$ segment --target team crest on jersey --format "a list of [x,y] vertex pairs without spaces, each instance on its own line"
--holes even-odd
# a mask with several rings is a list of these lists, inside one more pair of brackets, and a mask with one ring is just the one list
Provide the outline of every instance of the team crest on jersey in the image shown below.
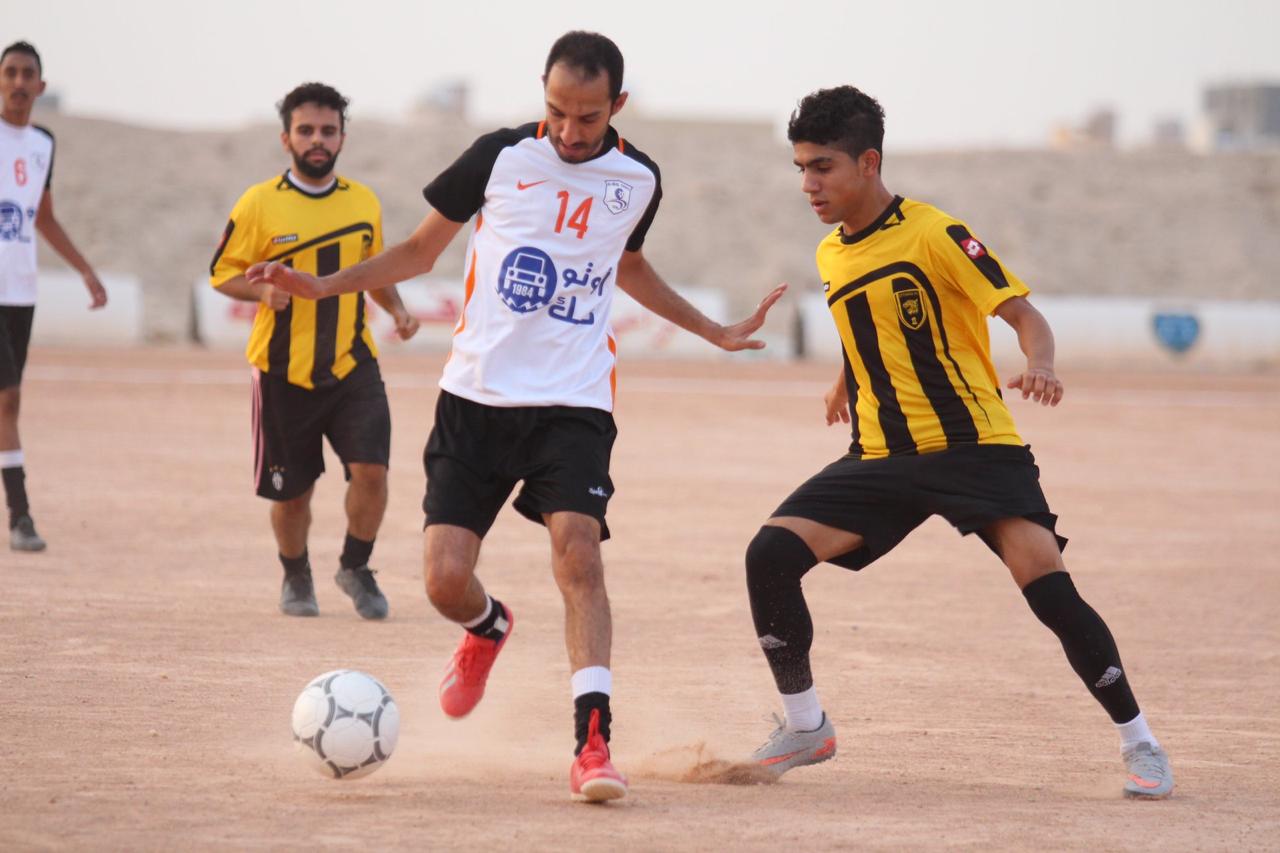
[[271,480],[273,488],[278,492],[282,491],[284,487],[284,478],[282,472],[276,469],[271,475]]
[[545,306],[551,302],[557,286],[557,270],[550,256],[538,248],[525,246],[515,249],[506,256],[500,267],[497,288],[498,295],[509,308],[520,313],[529,313]]
[[605,180],[604,205],[614,214],[618,214],[628,209],[630,204],[631,194],[633,187],[622,180]]
[[23,222],[23,212],[20,206],[10,201],[0,201],[0,240],[5,241],[20,240]]
[[926,321],[926,316],[923,306],[922,294],[918,287],[912,285],[905,289],[895,290],[894,295],[897,302],[898,311],[902,324],[912,331],[920,329]]

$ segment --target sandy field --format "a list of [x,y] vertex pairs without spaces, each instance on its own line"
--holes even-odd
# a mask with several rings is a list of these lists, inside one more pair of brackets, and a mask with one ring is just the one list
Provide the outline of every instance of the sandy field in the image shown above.
[[[1117,736],[997,562],[981,544],[934,520],[863,574],[822,566],[805,583],[816,624],[814,672],[840,741],[837,759],[768,785],[697,784],[709,761],[741,759],[767,736],[777,700],[750,623],[740,558],[757,525],[792,487],[844,450],[848,435],[822,426],[819,396],[832,368],[732,360],[698,366],[623,362],[607,574],[615,614],[615,761],[633,782],[629,798],[604,807],[570,803],[566,782],[572,747],[568,671],[544,531],[506,510],[484,545],[480,576],[516,613],[518,625],[478,710],[464,722],[446,720],[436,703],[437,678],[460,633],[431,610],[420,581],[422,447],[430,425],[440,357],[385,356],[394,425],[390,509],[373,559],[393,612],[387,623],[363,623],[331,581],[344,529],[336,464],[318,486],[311,546],[322,617],[299,621],[276,613],[279,575],[264,502],[251,495],[248,374],[238,354],[183,349],[109,351],[35,350],[24,389],[23,427],[33,511],[51,548],[39,556],[0,552],[0,758],[0,850],[689,850],[850,849],[1259,850],[1280,848],[1280,376],[1068,375],[1065,404],[1050,412],[1016,400],[1011,408],[1040,462],[1046,492],[1071,542],[1066,560],[1082,593],[1110,623],[1143,708],[1173,759],[1178,789],[1168,802],[1124,801]],[[340,666],[368,670],[389,685],[403,713],[400,747],[385,768],[360,781],[329,782],[306,767],[290,742],[289,709],[311,677]]]

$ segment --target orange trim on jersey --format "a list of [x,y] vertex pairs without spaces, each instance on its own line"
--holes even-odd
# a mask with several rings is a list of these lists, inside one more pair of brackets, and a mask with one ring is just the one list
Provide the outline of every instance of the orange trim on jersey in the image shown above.
[[617,148],[619,152],[624,152],[624,140],[620,135]]
[[537,129],[535,139],[541,139],[545,134],[545,130],[546,124],[545,120],[540,122]]
[[475,231],[478,232],[481,228],[483,224],[483,213],[477,213],[477,218],[475,227]]
[[462,308],[459,326],[455,329],[454,336],[461,333],[466,328],[466,310],[472,297],[475,286],[476,260],[476,251],[473,250],[471,261],[465,281],[465,287],[464,304]]
[[611,335],[607,335],[607,342],[608,348],[614,359],[614,364],[611,370],[610,376],[611,396],[611,404],[616,407],[617,363],[617,347],[615,339]]

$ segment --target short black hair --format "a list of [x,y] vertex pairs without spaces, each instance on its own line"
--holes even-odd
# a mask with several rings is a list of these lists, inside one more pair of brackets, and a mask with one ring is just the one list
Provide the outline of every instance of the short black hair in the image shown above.
[[791,116],[788,126],[788,140],[793,143],[806,142],[838,148],[856,159],[865,151],[875,149],[883,158],[884,110],[874,98],[854,87],[846,85],[817,91],[803,98]]
[[615,101],[622,92],[624,64],[622,53],[613,41],[598,33],[583,31],[570,31],[558,38],[551,48],[546,61],[544,75],[548,73],[558,61],[581,72],[588,78],[595,78],[603,71],[608,74],[610,99]]
[[339,113],[341,130],[345,132],[346,109],[350,101],[332,87],[318,82],[307,82],[298,86],[291,91],[276,105],[286,133],[291,130],[292,111],[303,104],[310,103],[334,109]]
[[0,64],[11,53],[15,53],[28,55],[34,58],[41,77],[43,72],[42,63],[39,53],[33,45],[25,41],[20,40],[10,44],[0,52]]

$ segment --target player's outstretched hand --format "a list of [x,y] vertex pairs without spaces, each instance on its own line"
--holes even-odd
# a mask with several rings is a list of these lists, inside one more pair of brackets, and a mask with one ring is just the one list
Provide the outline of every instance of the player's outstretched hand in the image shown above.
[[826,409],[826,423],[829,427],[837,422],[850,423],[851,419],[848,404],[848,389],[842,373],[835,383],[824,395],[824,402]]
[[720,336],[714,343],[727,351],[739,351],[745,349],[762,349],[766,346],[765,342],[751,337],[764,323],[768,312],[787,290],[788,285],[784,283],[776,287],[761,301],[752,315],[745,320],[733,325],[722,327]]
[[400,311],[395,313],[394,317],[396,333],[401,340],[409,340],[419,331],[420,323],[418,319],[412,314],[407,311]]
[[98,277],[92,270],[83,274],[82,278],[91,297],[90,310],[100,309],[106,305],[108,300],[107,292]]
[[319,299],[326,295],[321,280],[315,276],[297,270],[275,261],[255,263],[245,272],[248,282],[272,286],[284,292],[312,299]]
[[1023,372],[1011,378],[1007,383],[1008,388],[1021,390],[1023,399],[1031,399],[1046,406],[1057,406],[1063,396],[1064,390],[1063,383],[1058,379],[1052,369],[1044,368],[1029,368]]

